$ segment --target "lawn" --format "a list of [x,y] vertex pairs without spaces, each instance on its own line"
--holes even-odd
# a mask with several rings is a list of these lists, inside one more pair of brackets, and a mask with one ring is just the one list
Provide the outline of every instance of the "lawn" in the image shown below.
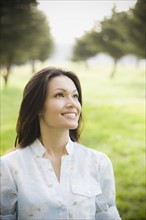
[[[81,81],[83,92],[83,108],[84,122],[82,134],[80,142],[85,145],[96,150],[105,152],[111,159],[114,167],[117,193],[117,206],[123,220],[142,220],[146,219],[145,206],[146,193],[145,192],[145,132],[145,125],[144,121],[145,111],[145,103],[144,98],[145,94],[144,76],[145,72],[144,67],[140,67],[124,65],[125,66],[119,65],[117,71],[115,78],[111,80],[109,77],[110,65],[105,66],[101,65],[98,66],[94,65],[87,68],[83,65],[71,64],[67,64],[67,67],[77,73]],[[15,126],[17,118],[22,95],[22,91],[30,76],[28,66],[24,67],[14,68],[10,78],[9,84],[6,89],[2,84],[1,93],[1,155],[3,155],[14,147],[15,137]]]

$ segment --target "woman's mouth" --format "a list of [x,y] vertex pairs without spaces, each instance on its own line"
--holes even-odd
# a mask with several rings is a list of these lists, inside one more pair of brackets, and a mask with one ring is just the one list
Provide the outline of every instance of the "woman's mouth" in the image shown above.
[[61,115],[65,116],[63,117],[70,118],[74,118],[72,119],[76,118],[77,114],[75,113],[65,113]]

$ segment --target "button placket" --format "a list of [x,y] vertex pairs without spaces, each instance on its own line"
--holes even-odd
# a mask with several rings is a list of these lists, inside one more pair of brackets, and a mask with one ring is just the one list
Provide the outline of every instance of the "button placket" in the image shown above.
[[[60,178],[60,185],[61,185],[64,192],[64,189],[66,194],[67,188],[68,183],[69,185],[70,177],[70,172],[71,168],[70,170],[71,164],[71,160],[70,156],[66,156],[62,157],[61,163]],[[67,187],[64,187],[65,186]]]

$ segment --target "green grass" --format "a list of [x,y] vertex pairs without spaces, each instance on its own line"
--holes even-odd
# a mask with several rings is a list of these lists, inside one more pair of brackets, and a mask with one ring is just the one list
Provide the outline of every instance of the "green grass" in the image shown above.
[[[146,219],[145,206],[146,193],[145,192],[145,133],[145,123],[144,119],[145,115],[145,106],[144,99],[145,93],[144,76],[145,68],[137,68],[133,66],[119,66],[117,70],[117,74],[113,80],[109,79],[110,66],[105,67],[101,65],[88,68],[81,64],[66,64],[67,67],[77,73],[81,81],[83,92],[83,106],[84,124],[81,139],[81,143],[89,147],[106,153],[111,159],[114,167],[117,195],[117,205],[123,220],[142,220]],[[18,114],[23,88],[25,84],[30,76],[28,67],[22,68],[14,69],[7,88],[2,87],[1,92],[1,155],[2,155],[12,149],[15,141],[15,126]]]

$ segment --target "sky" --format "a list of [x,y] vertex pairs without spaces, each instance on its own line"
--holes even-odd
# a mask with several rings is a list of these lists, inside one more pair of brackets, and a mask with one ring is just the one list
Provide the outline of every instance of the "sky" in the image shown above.
[[79,37],[85,33],[85,31],[92,30],[90,29],[94,26],[95,22],[104,19],[105,16],[110,16],[111,14],[111,8],[112,10],[114,4],[116,5],[117,9],[117,11],[126,11],[130,8],[135,6],[136,0],[93,0],[95,1],[89,0],[83,0],[79,1],[77,0],[69,1],[71,0],[66,1],[58,0],[59,1],[53,0],[55,1],[47,0],[41,0],[37,1],[39,2],[38,8],[43,11],[46,15],[48,19],[51,30],[52,35],[56,43],[60,43],[73,44],[75,40],[75,39]]

